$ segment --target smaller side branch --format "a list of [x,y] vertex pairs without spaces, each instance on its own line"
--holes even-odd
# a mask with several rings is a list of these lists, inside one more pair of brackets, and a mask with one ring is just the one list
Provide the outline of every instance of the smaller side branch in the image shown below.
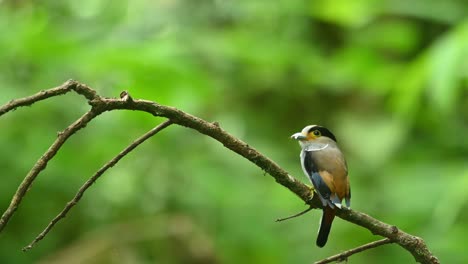
[[67,203],[63,210],[57,215],[37,237],[28,245],[21,250],[26,251],[31,249],[34,245],[45,237],[49,232],[61,219],[65,218],[67,214],[79,201],[82,197],[84,193],[102,174],[121,160],[125,156],[145,141],[167,127],[172,124],[172,120],[167,120],[149,131],[140,137],[128,146],[117,155],[98,170],[91,178],[87,180],[79,190],[71,201]]
[[58,137],[45,153],[41,156],[28,173],[19,186],[12,199],[9,206],[2,215],[0,219],[0,233],[5,227],[13,215],[32,184],[41,171],[45,169],[49,161],[53,158],[69,137],[76,133],[80,129],[85,127],[88,123],[102,112],[92,109],[91,109],[64,130],[58,133]]
[[420,263],[436,264],[440,264],[440,262],[436,256],[429,250],[423,239],[412,235],[405,232],[393,225],[390,225],[374,218],[364,213],[344,208],[341,210],[336,210],[337,216],[350,222],[356,224],[365,228],[372,232],[372,234],[387,237],[404,248],[413,255],[416,261]]
[[281,218],[276,219],[276,222],[280,222],[294,218],[298,217],[308,212],[313,209],[315,208],[312,207],[310,207],[298,213],[287,217]]
[[22,106],[27,106],[31,105],[36,102],[52,97],[64,94],[72,90],[74,81],[70,80],[57,87],[41,91],[33,95],[26,97],[9,101],[8,103],[0,107],[0,116],[10,111]]
[[[43,154],[28,173],[19,186],[12,199],[8,207],[0,217],[0,233],[1,233],[17,209],[22,200],[36,178],[46,167],[48,163],[56,154],[70,136],[74,134],[79,130],[83,128],[92,120],[106,110],[106,109],[94,107],[69,126],[63,131],[58,133],[58,137],[45,153]],[[25,106],[29,106],[35,103],[55,96],[59,96],[67,93],[73,91],[87,99],[88,103],[92,105],[92,102],[100,102],[101,98],[93,89],[74,80],[69,80],[57,87],[41,91],[33,95],[26,97],[9,101],[8,103],[0,107],[0,116],[14,110],[19,107]]]
[[1,116],[19,107],[29,106],[39,101],[47,99],[51,97],[62,95],[67,93],[71,91],[75,91],[78,94],[86,98],[90,102],[95,99],[99,98],[97,92],[89,87],[78,82],[73,80],[69,80],[57,87],[41,91],[33,95],[27,97],[16,99],[10,101],[6,104],[0,107],[0,116]]
[[327,258],[316,262],[313,264],[323,264],[330,263],[336,261],[342,261],[347,260],[347,258],[357,253],[370,249],[387,244],[392,243],[394,242],[388,238],[384,238],[386,239],[383,239],[366,244],[353,249],[348,250],[336,255]]

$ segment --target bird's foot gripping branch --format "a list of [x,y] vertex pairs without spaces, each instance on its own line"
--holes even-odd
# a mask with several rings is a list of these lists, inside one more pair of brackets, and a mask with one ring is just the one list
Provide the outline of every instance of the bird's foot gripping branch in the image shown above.
[[[178,125],[193,129],[220,142],[228,149],[242,156],[259,167],[273,177],[275,181],[287,188],[308,204],[312,208],[321,208],[322,204],[317,195],[310,201],[311,189],[290,175],[277,164],[241,140],[236,138],[221,128],[217,122],[212,123],[172,107],[161,105],[151,101],[134,99],[128,92],[122,92],[120,98],[107,98],[100,95],[93,89],[76,81],[70,80],[60,86],[42,91],[27,97],[12,100],[0,107],[0,117],[20,107],[33,105],[34,103],[71,92],[79,94],[86,100],[91,108],[57,135],[56,139],[45,153],[35,163],[20,184],[0,219],[0,235],[20,205],[32,184],[46,167],[49,161],[54,158],[58,151],[66,142],[72,136],[100,115],[108,111],[127,110],[142,111],[154,116],[163,117],[167,120],[146,133],[132,143],[105,164],[81,187],[73,198],[64,208],[32,242],[24,248],[25,251],[30,249],[39,241],[45,237],[48,233],[80,200],[87,189],[111,167],[115,165],[126,155],[146,140],[171,125]],[[365,214],[350,209],[348,210],[336,210],[336,216],[369,230],[372,234],[386,237],[386,243],[375,241],[375,245],[366,247],[366,245],[344,252],[336,260],[346,258],[353,254],[373,247],[392,242],[397,244],[412,254],[417,262],[424,263],[439,263],[438,259],[431,253],[422,239],[411,235],[400,230],[394,226],[384,223]],[[325,260],[319,263],[327,263],[334,260]]]

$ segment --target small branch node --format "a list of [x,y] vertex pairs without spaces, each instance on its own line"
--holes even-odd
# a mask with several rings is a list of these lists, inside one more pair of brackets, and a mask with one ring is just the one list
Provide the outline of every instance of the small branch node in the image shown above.
[[25,252],[31,249],[33,247],[31,246],[25,246],[27,247],[23,247],[22,250],[24,252]]
[[125,90],[120,93],[120,98],[124,101],[129,102],[133,102],[133,99],[128,91]]

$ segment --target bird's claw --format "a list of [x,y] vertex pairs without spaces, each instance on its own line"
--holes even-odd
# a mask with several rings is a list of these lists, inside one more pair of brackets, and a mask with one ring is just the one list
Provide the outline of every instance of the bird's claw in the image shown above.
[[306,203],[307,204],[312,201],[315,195],[315,188],[313,186],[307,185],[306,186],[308,187],[309,191]]

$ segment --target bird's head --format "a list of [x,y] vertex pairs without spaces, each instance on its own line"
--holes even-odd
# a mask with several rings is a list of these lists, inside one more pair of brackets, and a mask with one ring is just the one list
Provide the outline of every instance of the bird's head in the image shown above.
[[322,126],[316,125],[309,125],[305,127],[304,127],[301,132],[296,133],[291,136],[291,138],[296,140],[299,141],[300,145],[302,146],[311,144],[316,142],[317,143],[323,143],[328,141],[332,141],[336,143],[336,138],[331,131],[326,128]]

